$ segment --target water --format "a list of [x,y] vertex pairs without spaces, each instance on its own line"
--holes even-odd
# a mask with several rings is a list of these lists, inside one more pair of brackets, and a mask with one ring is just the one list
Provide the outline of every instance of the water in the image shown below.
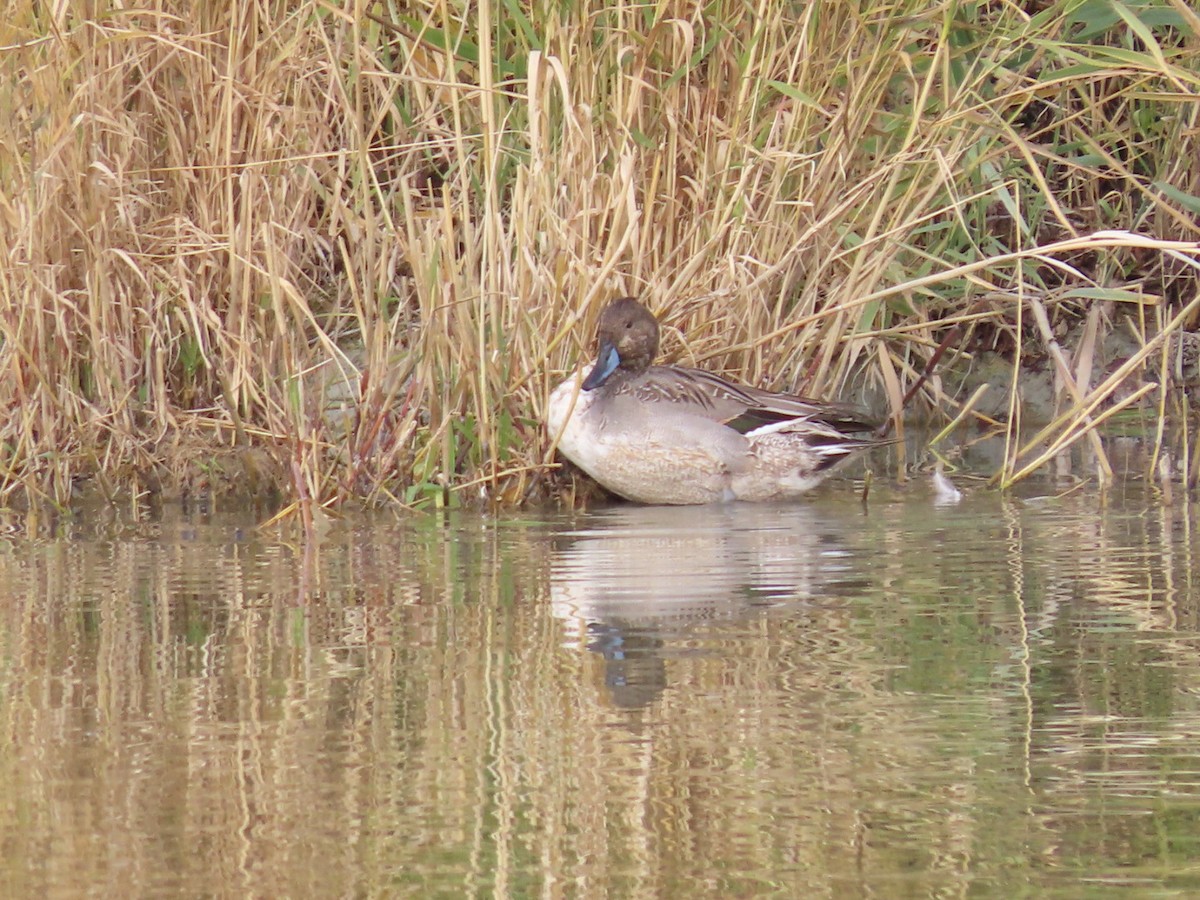
[[0,545],[0,894],[6,897],[153,896],[855,897],[1193,895],[1200,890],[1200,620],[1196,508],[1138,492],[1015,499],[976,489],[959,506],[937,507],[927,486],[877,487],[865,509],[842,483],[798,504],[653,510],[624,506],[583,514],[374,516],[339,521],[311,545],[290,531],[255,530],[247,514],[164,515],[152,523],[96,511],[38,537],[12,533]]

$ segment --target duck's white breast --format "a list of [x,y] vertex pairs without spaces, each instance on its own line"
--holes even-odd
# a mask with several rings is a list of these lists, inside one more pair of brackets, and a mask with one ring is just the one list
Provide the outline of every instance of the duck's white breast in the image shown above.
[[594,416],[588,416],[587,412],[597,400],[596,393],[579,390],[579,386],[588,371],[586,367],[577,377],[572,376],[557,386],[551,394],[547,406],[546,421],[548,432],[552,440],[557,438],[560,452],[594,476],[595,457],[599,437]]

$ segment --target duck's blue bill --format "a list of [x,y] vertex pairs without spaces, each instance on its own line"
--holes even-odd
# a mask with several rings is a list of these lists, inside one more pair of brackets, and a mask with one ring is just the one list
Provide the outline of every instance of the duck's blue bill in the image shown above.
[[620,359],[618,352],[614,344],[606,339],[602,339],[599,348],[597,361],[582,385],[582,390],[591,390],[603,384],[619,365]]

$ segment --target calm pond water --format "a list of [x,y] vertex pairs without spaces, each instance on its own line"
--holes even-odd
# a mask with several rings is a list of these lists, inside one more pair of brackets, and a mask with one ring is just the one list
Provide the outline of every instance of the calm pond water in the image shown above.
[[576,515],[379,515],[342,520],[310,546],[289,531],[255,530],[248,514],[166,512],[152,523],[92,512],[43,539],[13,534],[0,541],[0,887],[3,897],[145,896],[680,897],[1100,896],[1196,896],[1200,886],[1200,531],[1196,507],[1132,491],[1017,499],[978,489],[957,506],[937,507],[927,483],[876,488],[865,509],[841,483],[795,505],[654,509],[619,506]]

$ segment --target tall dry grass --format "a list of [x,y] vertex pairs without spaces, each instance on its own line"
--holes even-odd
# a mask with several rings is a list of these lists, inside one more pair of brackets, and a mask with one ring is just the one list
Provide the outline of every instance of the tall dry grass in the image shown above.
[[[590,5],[493,3],[153,2],[137,8],[69,1],[9,3],[0,52],[0,107],[11,112],[0,136],[0,371],[0,501],[29,496],[64,503],[82,478],[111,493],[229,488],[296,499],[305,511],[352,498],[451,503],[479,496],[519,503],[554,485],[538,415],[550,386],[587,351],[596,309],[615,293],[638,293],[665,317],[667,354],[756,382],[817,395],[879,393],[897,418],[901,399],[942,345],[941,371],[968,366],[978,350],[1049,353],[1063,381],[1063,417],[1031,446],[1019,445],[1020,379],[1010,378],[1012,453],[1001,477],[1009,484],[1053,447],[1088,437],[1122,385],[1158,398],[1157,422],[1169,419],[1167,331],[1191,325],[1197,304],[1199,18],[1185,1],[1053,3],[1031,15],[1014,4],[686,3]],[[1106,333],[1132,328],[1144,354],[1111,378],[1089,368]],[[932,378],[907,410],[953,418],[969,398]],[[1164,389],[1138,387],[1148,365]]]

